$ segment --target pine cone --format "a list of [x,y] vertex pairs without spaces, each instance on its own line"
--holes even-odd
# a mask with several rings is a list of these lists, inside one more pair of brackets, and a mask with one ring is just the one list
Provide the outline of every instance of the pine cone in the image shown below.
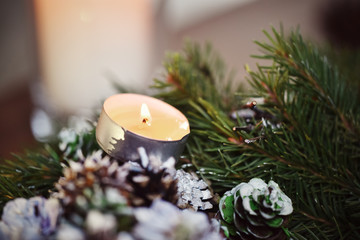
[[129,203],[132,206],[150,206],[155,199],[162,199],[174,204],[178,201],[177,188],[177,181],[175,178],[176,171],[174,167],[175,161],[173,158],[168,159],[166,162],[162,163],[160,158],[153,156],[147,156],[144,149],[140,147],[139,152],[141,157],[140,161],[141,165],[135,164],[130,165],[128,169],[128,174],[125,181],[130,189],[128,193]]
[[61,199],[65,210],[65,217],[78,225],[82,225],[90,208],[99,209],[105,212],[113,208],[118,209],[124,208],[124,206],[150,206],[154,199],[162,199],[172,203],[176,203],[178,199],[177,194],[177,182],[175,179],[175,170],[174,166],[175,160],[171,159],[163,164],[159,158],[149,157],[143,151],[141,155],[141,165],[135,162],[129,162],[125,163],[121,166],[115,161],[107,156],[103,158],[102,151],[98,151],[85,159],[79,156],[79,162],[69,161],[69,167],[64,169],[64,177],[60,178],[56,186],[58,190],[57,197]]
[[178,181],[178,193],[179,197],[177,205],[180,209],[190,208],[196,211],[199,209],[201,210],[205,210],[213,208],[211,202],[214,196],[210,190],[208,189],[209,187],[204,180],[200,179],[193,173],[188,173],[181,169],[176,171],[176,178]]
[[[68,128],[64,128],[60,131],[58,135],[59,143],[59,149],[62,153],[65,159],[79,160],[78,151],[86,152],[90,152],[95,151],[99,149],[99,147],[96,141],[95,132],[95,128],[88,123],[83,127],[79,129]],[[86,124],[85,122],[82,124]]]
[[268,240],[279,239],[285,239],[287,236],[282,228],[286,226],[289,220],[289,216],[293,210],[291,199],[282,192],[277,183],[271,181],[267,184],[262,180],[258,178],[253,178],[247,183],[241,183],[230,191],[226,192],[224,196],[221,199],[219,205],[220,212],[223,220],[222,223],[225,235],[232,239],[247,239],[251,240],[256,239],[264,239]]
[[[240,119],[246,125],[239,126],[235,126],[232,130],[244,131],[248,133],[252,132],[255,130],[259,131],[260,136],[252,139],[245,140],[244,143],[251,143],[257,140],[262,138],[261,136],[263,132],[263,128],[271,127],[273,129],[277,129],[282,125],[273,115],[268,112],[258,109],[256,101],[250,101],[244,105],[241,109],[230,112],[230,118],[234,120],[238,124]],[[258,128],[260,123],[262,127]]]
[[79,162],[69,161],[69,167],[64,168],[64,177],[60,178],[56,186],[58,193],[53,194],[60,199],[64,209],[64,216],[72,223],[79,226],[83,226],[86,220],[89,210],[96,209],[105,212],[111,212],[117,216],[122,216],[127,207],[126,191],[127,192],[125,181],[127,175],[127,171],[118,165],[117,161],[111,161],[109,157],[102,158],[102,151],[98,151],[85,159],[81,157]]
[[8,239],[12,240],[21,239],[53,239],[53,235],[60,221],[59,220],[61,216],[61,210],[59,202],[57,199],[45,199],[42,197],[33,197],[29,199],[17,198],[6,203],[1,217],[0,226],[0,239]]
[[134,210],[137,223],[133,229],[133,235],[136,240],[186,240],[223,240],[216,223],[210,222],[207,215],[202,212],[196,212],[187,209],[183,210],[179,210],[176,206],[165,201],[159,199],[154,201],[150,207],[139,207]]

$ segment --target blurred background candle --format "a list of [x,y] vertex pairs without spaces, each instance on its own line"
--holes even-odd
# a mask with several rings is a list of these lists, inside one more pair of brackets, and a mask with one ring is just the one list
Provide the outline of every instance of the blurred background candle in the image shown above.
[[67,113],[77,113],[82,109],[99,104],[100,100],[114,93],[113,80],[125,87],[131,87],[136,86],[138,91],[143,91],[149,84],[144,84],[145,81],[149,83],[150,61],[152,38],[152,14],[151,2],[146,0],[34,0],[34,5],[40,65],[40,75],[53,105]]

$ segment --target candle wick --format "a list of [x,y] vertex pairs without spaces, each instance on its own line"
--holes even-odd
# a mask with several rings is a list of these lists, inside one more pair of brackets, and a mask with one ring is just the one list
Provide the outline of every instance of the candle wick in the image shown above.
[[143,118],[142,122],[145,124],[147,124],[149,127],[151,124],[151,123],[149,119],[147,118]]
[[147,124],[149,127],[151,124],[151,115],[149,110],[147,104],[143,103],[141,107],[140,116],[141,114],[141,119],[142,123]]

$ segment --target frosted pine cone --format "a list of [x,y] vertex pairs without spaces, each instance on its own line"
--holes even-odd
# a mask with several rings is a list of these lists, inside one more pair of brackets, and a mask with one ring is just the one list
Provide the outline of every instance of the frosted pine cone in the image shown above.
[[175,206],[167,202],[160,200],[155,200],[150,208],[143,208],[143,207],[135,209],[135,215],[137,223],[133,230],[133,234],[136,240],[222,240],[222,239],[217,228],[211,225],[206,214],[185,209],[186,210],[180,210]]
[[58,133],[59,145],[59,151],[63,152],[63,156],[68,159],[78,159],[78,155],[77,152],[80,151],[90,153],[95,150],[95,151],[99,149],[99,147],[96,141],[94,124],[89,121],[82,119],[78,117],[71,117],[69,120],[69,128],[64,128]]
[[271,181],[267,184],[262,180],[258,178],[253,178],[247,183],[242,183],[226,193],[221,199],[219,205],[220,212],[223,220],[222,223],[225,234],[232,239],[264,239],[268,240],[277,239],[285,239],[286,235],[283,229],[288,224],[289,216],[293,210],[291,199],[282,192],[277,183]]
[[127,173],[123,173],[122,169],[119,169],[118,163],[115,161],[110,161],[110,158],[106,156],[107,157],[102,158],[102,151],[100,150],[85,158],[81,157],[79,158],[82,159],[77,162],[73,161],[69,161],[69,167],[64,167],[64,177],[61,177],[55,187],[59,190],[58,197],[63,201],[65,205],[71,204],[76,201],[76,197],[80,194],[81,195],[86,188],[92,187],[96,184],[98,187],[103,188],[107,186],[110,187],[120,188],[123,184]]
[[159,157],[153,156],[147,156],[144,148],[140,148],[139,153],[141,157],[140,164],[142,165],[133,164],[129,166],[126,182],[131,189],[128,193],[129,200],[129,204],[133,206],[150,206],[155,199],[162,199],[175,204],[178,200],[177,191],[177,182],[175,178],[176,171],[174,167],[175,161],[173,158],[169,158],[164,164]]
[[206,182],[200,179],[194,174],[187,173],[183,170],[177,170],[176,174],[176,178],[178,182],[178,192],[179,198],[177,204],[178,207],[183,209],[187,208],[191,208],[195,210],[201,209],[199,210],[205,210],[213,208],[213,206],[209,200],[213,199],[213,195],[208,188]]
[[[88,214],[91,209],[95,209],[104,213],[110,212],[118,217],[123,217],[127,219],[132,219],[127,213],[127,200],[126,195],[127,191],[125,181],[128,172],[126,168],[119,167],[117,161],[111,161],[109,157],[102,158],[102,151],[97,151],[85,159],[81,156],[79,162],[69,161],[69,167],[64,168],[64,177],[60,178],[56,186],[58,192],[53,195],[60,199],[63,205],[65,218],[77,226],[84,227]],[[127,229],[128,225],[126,224],[123,225],[119,224],[118,229]]]
[[24,239],[47,239],[51,237],[56,230],[61,212],[61,208],[57,199],[45,199],[42,197],[33,197],[29,199],[19,198],[9,201],[4,207],[2,215],[2,219],[0,222],[0,239],[9,239],[13,240]]
[[[129,206],[150,206],[153,200],[158,199],[162,199],[173,203],[177,203],[177,182],[174,177],[175,173],[174,165],[175,161],[172,158],[163,164],[158,158],[150,157],[149,159],[145,152],[141,152],[141,165],[134,162],[128,162],[120,166],[114,161],[107,156],[102,159],[102,151],[98,151],[85,159],[81,157],[79,162],[69,161],[69,167],[64,169],[64,177],[60,178],[56,186],[59,191],[57,195],[62,201],[65,211],[65,216],[78,225],[83,225],[88,211],[91,208],[107,210],[119,207],[119,209]],[[122,214],[120,210],[119,214]]]

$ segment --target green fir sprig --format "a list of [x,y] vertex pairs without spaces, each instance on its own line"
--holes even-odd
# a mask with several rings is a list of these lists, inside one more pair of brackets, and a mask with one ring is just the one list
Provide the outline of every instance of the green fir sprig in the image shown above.
[[236,85],[233,80],[234,76],[233,72],[228,73],[225,64],[209,43],[204,46],[195,43],[187,42],[185,45],[184,54],[178,53],[174,53],[168,54],[164,65],[167,70],[166,81],[155,79],[152,87],[161,90],[167,90],[171,86],[177,86],[170,91],[162,91],[155,96],[160,98],[164,98],[170,103],[178,108],[187,107],[190,100],[197,101],[198,98],[205,99],[213,106],[223,109],[228,109],[233,107],[235,92],[240,90],[242,86],[240,84]]
[[5,160],[0,166],[0,204],[1,208],[10,200],[20,197],[28,198],[30,197],[39,195],[44,196],[49,196],[50,191],[54,189],[54,184],[62,174],[62,169],[61,160],[59,154],[54,151],[49,145],[45,145],[43,150],[36,152],[32,152],[22,155],[14,155],[14,158],[10,160]]
[[[211,181],[214,192],[221,192],[253,177],[273,179],[279,183],[293,200],[295,211],[293,219],[289,226],[292,237],[296,239],[355,239],[360,237],[360,228],[357,223],[360,219],[360,175],[359,162],[360,150],[359,127],[360,108],[357,93],[329,60],[322,54],[320,49],[304,40],[298,31],[293,31],[288,38],[280,31],[272,29],[272,33],[264,32],[270,43],[255,42],[261,47],[263,54],[255,57],[270,60],[269,65],[261,65],[254,71],[249,70],[249,82],[253,87],[253,93],[239,93],[240,99],[228,98],[224,101],[223,96],[231,95],[231,91],[225,91],[209,81],[208,72],[201,72],[198,64],[190,62],[193,50],[201,54],[202,49],[195,45],[186,48],[184,55],[174,54],[165,65],[168,74],[162,85],[158,80],[155,86],[160,86],[162,92],[159,96],[170,103],[178,106],[189,118],[191,131],[186,154],[201,175]],[[264,104],[257,107],[273,116],[274,121],[278,123],[275,127],[265,119],[259,120],[251,132],[239,130],[234,131],[233,127],[246,124],[242,119],[232,120],[229,116],[230,109],[239,107],[248,96],[264,97]],[[201,74],[194,80],[191,70]],[[167,91],[163,88],[168,86],[171,90]],[[216,74],[216,67],[211,72]],[[209,93],[197,95],[198,92]],[[192,85],[193,80],[199,82]],[[221,83],[226,85],[226,79]],[[214,89],[220,92],[213,93]]]
[[[64,144],[60,138],[52,143],[45,144],[40,148],[21,154],[14,155],[13,159],[6,159],[1,162],[0,167],[0,209],[10,200],[20,197],[29,198],[35,196],[41,196],[48,197],[51,192],[55,189],[54,185],[63,174],[63,167],[68,165],[69,160],[77,161],[81,156],[77,155],[80,153],[86,155],[91,153],[100,149],[95,137],[95,127],[92,130],[78,133],[71,129],[67,129],[66,131],[72,131],[74,138]],[[61,143],[64,145],[62,149],[60,147]]]

